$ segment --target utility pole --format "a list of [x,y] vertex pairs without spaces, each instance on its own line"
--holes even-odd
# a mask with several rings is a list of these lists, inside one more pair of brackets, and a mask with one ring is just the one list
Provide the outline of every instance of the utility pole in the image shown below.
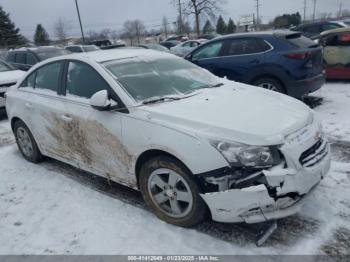
[[307,7],[307,0],[304,0],[304,9],[303,7],[304,13],[303,17],[304,23],[306,21],[306,17]]
[[78,3],[77,1],[79,0],[75,0],[76,7],[79,21],[80,25],[80,26],[82,37],[83,44],[85,44],[85,38],[83,29],[81,20],[79,8]]
[[342,13],[343,3],[341,2],[339,6],[339,13],[338,18],[341,18],[342,17]]
[[260,6],[259,0],[253,0],[256,1],[256,16],[257,14],[256,21],[256,31],[259,31],[260,19],[260,9],[259,11],[261,4]]
[[314,7],[313,8],[313,21],[315,21],[316,17],[316,10],[317,0],[313,0]]
[[179,15],[179,22],[178,20],[179,26],[178,24],[179,28],[179,32],[182,36],[183,23],[182,16],[182,4],[181,0],[178,0],[178,4],[176,5],[178,5]]

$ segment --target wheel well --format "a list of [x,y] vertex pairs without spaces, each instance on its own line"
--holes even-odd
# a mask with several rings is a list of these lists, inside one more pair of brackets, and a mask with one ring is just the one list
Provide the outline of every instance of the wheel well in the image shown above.
[[253,84],[258,80],[264,78],[270,78],[275,80],[279,82],[286,93],[286,91],[287,91],[285,86],[283,82],[280,78],[275,76],[276,75],[264,74],[263,75],[259,75],[253,78],[250,82],[252,84]]
[[135,172],[137,180],[137,184],[139,187],[139,177],[140,171],[143,165],[148,161],[156,157],[162,156],[166,156],[171,157],[179,161],[180,162],[188,169],[186,165],[183,162],[173,155],[164,151],[160,150],[149,150],[144,152],[138,157],[135,167]]
[[13,132],[14,130],[14,126],[17,121],[23,121],[21,119],[17,117],[13,117],[11,120],[11,127]]

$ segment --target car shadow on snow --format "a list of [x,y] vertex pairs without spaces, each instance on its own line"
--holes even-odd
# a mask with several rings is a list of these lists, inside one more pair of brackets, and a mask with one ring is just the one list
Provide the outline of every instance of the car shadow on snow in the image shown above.
[[[49,170],[58,171],[70,179],[99,192],[124,202],[143,209],[148,209],[143,200],[141,193],[129,188],[90,173],[82,171],[68,165],[52,159],[49,159],[42,165]],[[193,229],[209,235],[215,238],[232,243],[236,245],[243,246],[254,244],[256,240],[256,235],[262,228],[266,227],[266,223],[261,223],[252,225],[244,224],[226,224],[214,222],[208,219]],[[280,248],[286,248],[292,244],[296,243],[300,239],[312,234],[318,230],[319,226],[318,222],[314,220],[296,215],[291,217],[279,220],[277,229],[266,242],[263,246],[272,246]]]

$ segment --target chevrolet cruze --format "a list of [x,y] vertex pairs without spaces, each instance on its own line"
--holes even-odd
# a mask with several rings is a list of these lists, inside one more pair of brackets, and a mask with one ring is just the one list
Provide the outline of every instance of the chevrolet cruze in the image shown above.
[[149,207],[162,220],[180,226],[192,226],[200,222],[209,214],[213,220],[221,222],[240,222],[253,223],[285,217],[296,213],[307,199],[307,197],[326,175],[330,167],[330,156],[329,145],[313,112],[301,102],[287,96],[264,89],[222,79],[187,61],[169,54],[150,50],[134,49],[91,52],[87,54],[74,54],[48,60],[37,65],[28,72],[25,77],[7,92],[6,107],[20,152],[29,161],[37,163],[46,157],[50,157],[140,191]]

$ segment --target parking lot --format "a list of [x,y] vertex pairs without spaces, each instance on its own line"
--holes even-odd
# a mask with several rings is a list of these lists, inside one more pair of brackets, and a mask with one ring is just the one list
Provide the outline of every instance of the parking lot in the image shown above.
[[193,229],[185,229],[166,224],[155,217],[145,206],[139,193],[115,184],[109,185],[106,181],[53,160],[48,160],[36,166],[24,160],[17,149],[8,120],[4,119],[0,121],[0,157],[1,161],[0,172],[0,225],[2,237],[0,239],[0,254],[128,254],[132,253],[143,254],[155,253],[160,254],[277,254],[350,254],[350,117],[350,83],[330,82],[314,95],[324,98],[321,105],[315,108],[316,114],[323,123],[326,134],[332,143],[333,159],[331,171],[298,215],[279,221],[279,227],[262,248],[255,247],[255,233],[259,226],[235,225],[221,224],[208,221]]

